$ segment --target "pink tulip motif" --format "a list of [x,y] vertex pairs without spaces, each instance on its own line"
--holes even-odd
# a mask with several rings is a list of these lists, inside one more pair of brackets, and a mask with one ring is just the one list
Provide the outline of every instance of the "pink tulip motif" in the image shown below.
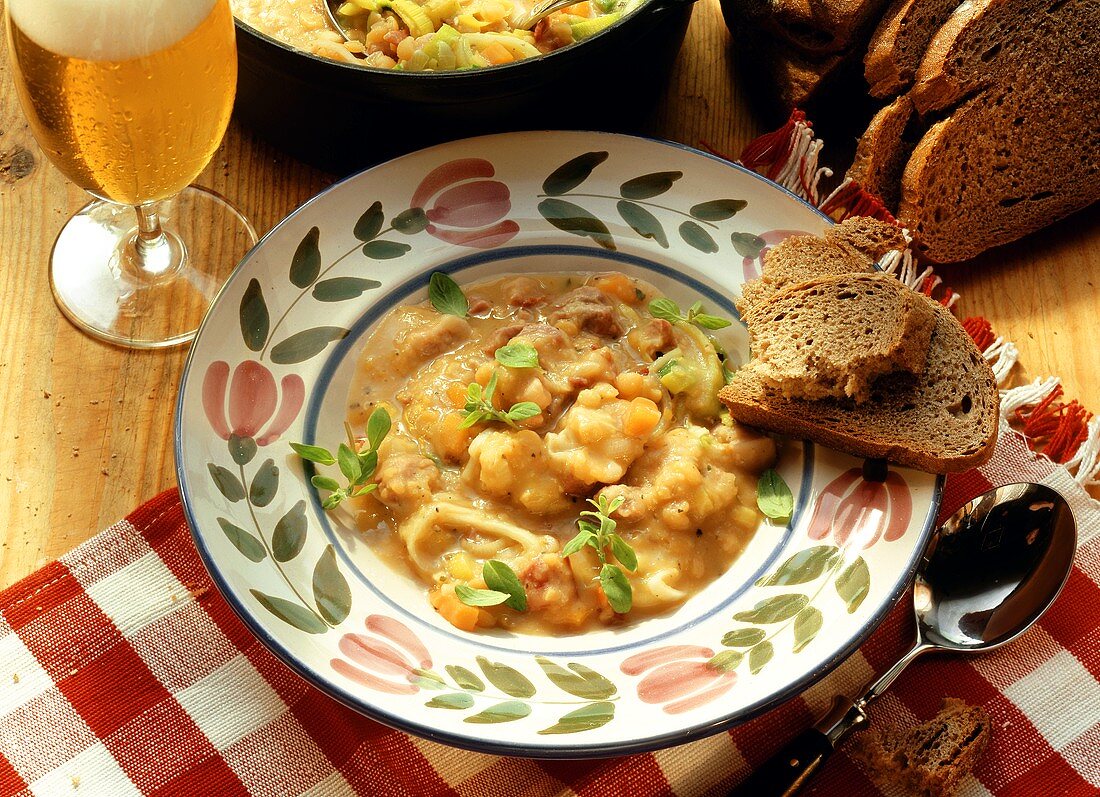
[[247,359],[231,371],[229,364],[223,361],[215,361],[207,368],[202,387],[202,401],[206,416],[216,434],[226,441],[231,437],[255,439],[256,445],[265,446],[277,440],[296,418],[304,402],[305,390],[303,379],[297,374],[285,375],[277,385],[275,378],[267,368],[258,362]]
[[495,169],[489,161],[477,157],[450,161],[438,167],[426,175],[413,193],[411,203],[414,208],[423,208],[429,223],[425,229],[431,235],[449,243],[483,249],[490,249],[504,244],[518,234],[519,226],[514,220],[505,219],[511,208],[509,189],[503,182],[487,179],[495,176]]
[[[743,256],[743,271],[745,281],[758,278],[761,274],[763,259],[770,249],[789,237],[797,235],[808,235],[807,231],[797,230],[782,229],[766,231],[757,236],[764,244],[755,257]],[[755,243],[759,246],[759,240]]]
[[852,545],[868,549],[881,538],[888,542],[901,538],[908,529],[912,513],[912,497],[905,480],[897,472],[888,470],[883,462],[878,460],[867,460],[862,468],[849,469],[829,483],[817,498],[808,529],[809,539],[820,540],[832,534],[836,543],[842,546],[852,540]]
[[663,711],[670,714],[682,713],[706,704],[729,691],[736,683],[735,661],[706,647],[683,645],[656,648],[627,658],[620,666],[623,673],[631,676],[644,675],[636,687],[639,700],[651,704],[662,704]]
[[369,615],[364,622],[368,634],[348,633],[341,637],[338,647],[344,658],[333,658],[329,664],[335,672],[360,685],[389,694],[415,694],[420,688],[416,682],[421,674],[432,667],[432,659],[426,647],[410,629],[398,620],[380,615]]

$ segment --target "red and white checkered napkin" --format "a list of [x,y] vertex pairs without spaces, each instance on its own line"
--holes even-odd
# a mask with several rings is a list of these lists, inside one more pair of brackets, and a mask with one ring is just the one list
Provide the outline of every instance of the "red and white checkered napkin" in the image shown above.
[[[778,709],[727,733],[669,750],[614,760],[543,762],[462,752],[396,732],[340,706],[290,672],[251,636],[212,587],[187,533],[177,493],[172,490],[0,595],[0,797],[17,794],[122,797],[129,795],[324,795],[510,797],[564,795],[718,795],[810,721],[839,692],[851,690],[889,665],[912,637],[909,609],[902,605],[856,655],[825,681]],[[1037,627],[1008,648],[976,658],[930,657],[917,663],[873,710],[874,720],[911,723],[933,714],[945,694],[986,705],[996,724],[991,748],[962,794],[1040,797],[1100,794],[1100,511],[1061,467],[1035,458],[1015,435],[1005,434],[990,465],[948,480],[944,507],[950,510],[996,483],[1039,479],[1067,495],[1076,513],[1083,543],[1067,589]],[[836,754],[815,783],[813,794],[846,797],[881,794],[850,758]]]

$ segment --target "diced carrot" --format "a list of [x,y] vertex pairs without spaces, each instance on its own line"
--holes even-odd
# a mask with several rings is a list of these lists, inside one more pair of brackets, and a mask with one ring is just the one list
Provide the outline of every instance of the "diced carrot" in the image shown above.
[[499,42],[494,41],[489,44],[480,50],[480,54],[482,55],[493,64],[504,64],[512,62],[514,58],[511,52]]
[[636,397],[631,401],[623,422],[623,430],[625,434],[632,436],[647,436],[655,429],[661,418],[661,411],[653,401],[644,397]]
[[595,287],[627,304],[632,305],[638,303],[638,296],[634,285],[629,278],[621,274],[611,274],[598,277],[594,281]]
[[462,603],[454,593],[449,593],[438,592],[438,603],[435,603],[435,607],[441,616],[458,629],[470,632],[474,631],[477,626],[479,615],[479,609]]
[[448,387],[446,391],[447,398],[454,407],[464,407],[466,402],[466,388],[462,385],[458,383],[451,383]]
[[574,15],[587,18],[591,16],[591,8],[590,3],[586,0],[582,1],[566,7],[562,9],[562,13]]

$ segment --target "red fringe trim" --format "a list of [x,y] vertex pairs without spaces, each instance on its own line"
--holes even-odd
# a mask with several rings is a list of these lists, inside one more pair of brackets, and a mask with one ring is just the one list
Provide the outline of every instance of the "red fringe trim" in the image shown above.
[[878,197],[865,189],[856,182],[851,181],[826,200],[820,208],[822,212],[834,219],[838,223],[852,217],[858,216],[871,217],[886,223],[897,225],[897,221]]
[[1065,403],[1059,401],[1063,394],[1063,388],[1059,385],[1041,402],[1029,411],[1017,410],[1015,415],[1022,425],[1022,432],[1032,441],[1032,445],[1047,439],[1042,452],[1054,462],[1063,463],[1070,459],[1087,437],[1087,425],[1093,415],[1076,400]]
[[800,109],[794,109],[785,125],[779,129],[756,138],[747,145],[742,152],[739,159],[742,165],[773,180],[777,177],[788,159],[791,149],[791,137],[798,123],[805,123],[807,127],[812,129],[812,123],[806,121],[806,116]]
[[983,317],[969,317],[961,322],[963,327],[980,351],[984,351],[995,342],[996,337],[992,330],[990,322]]

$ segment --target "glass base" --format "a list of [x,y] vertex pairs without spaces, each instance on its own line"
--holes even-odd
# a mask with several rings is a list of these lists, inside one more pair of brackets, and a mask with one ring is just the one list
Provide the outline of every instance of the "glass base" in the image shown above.
[[233,206],[211,191],[190,186],[174,197],[156,205],[167,240],[163,249],[170,254],[159,263],[152,257],[144,269],[135,268],[127,254],[138,232],[135,208],[99,200],[91,202],[68,220],[55,242],[50,263],[51,285],[56,303],[69,320],[90,335],[119,346],[144,349],[174,346],[191,341],[208,307],[235,267],[258,240],[254,228]]

